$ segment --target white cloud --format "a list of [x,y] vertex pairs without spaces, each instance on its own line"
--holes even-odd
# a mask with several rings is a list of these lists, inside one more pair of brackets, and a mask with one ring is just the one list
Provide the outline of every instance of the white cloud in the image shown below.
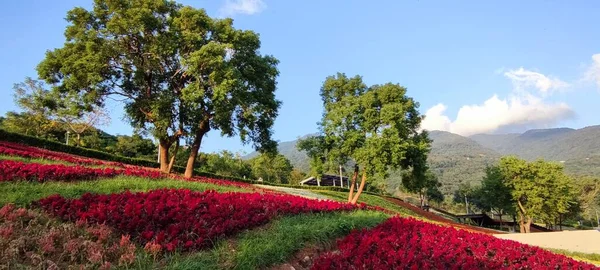
[[507,128],[517,126],[523,126],[531,128],[549,126],[559,121],[571,118],[575,115],[573,110],[565,103],[547,104],[540,99],[532,96],[522,97],[518,97],[514,96],[508,99],[501,99],[496,95],[493,96],[480,105],[465,105],[459,109],[456,119],[452,122],[444,113],[446,108],[443,104],[439,104],[431,108],[425,113],[426,117],[422,124],[422,128],[429,130],[442,130],[466,136],[482,133],[488,133],[496,131],[503,128]]
[[[544,99],[551,89],[566,88],[568,84],[557,79],[550,78],[540,73],[529,71],[521,68],[516,70],[511,70],[503,74],[514,83],[513,93],[506,98],[502,99],[495,94],[481,104],[465,105],[460,108],[455,119],[451,120],[445,113],[447,108],[444,104],[440,103],[432,107],[425,112],[425,118],[422,123],[421,128],[428,130],[442,130],[466,136],[482,133],[492,133],[499,130],[517,127],[528,128],[548,127],[562,120],[566,120],[575,116],[574,112],[566,103],[548,103]],[[536,89],[533,93],[541,92],[541,96],[537,96],[528,92],[532,88]]]
[[266,7],[266,3],[261,0],[226,0],[224,6],[220,10],[221,15],[226,16],[232,16],[238,14],[243,14],[250,15],[262,12]]
[[584,80],[587,81],[595,82],[598,87],[600,87],[600,54],[596,54],[592,55],[592,65],[589,66],[587,70],[584,74]]
[[510,79],[517,90],[525,89],[529,87],[533,87],[537,88],[540,92],[544,93],[548,93],[549,90],[555,90],[563,88],[569,87],[569,84],[557,78],[549,77],[543,74],[525,69],[522,67],[515,70],[510,70],[504,73],[505,76]]

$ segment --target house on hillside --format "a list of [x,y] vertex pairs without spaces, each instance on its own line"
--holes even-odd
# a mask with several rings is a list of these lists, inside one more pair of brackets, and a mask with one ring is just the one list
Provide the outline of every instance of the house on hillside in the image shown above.
[[344,176],[341,180],[339,175],[324,174],[322,175],[317,180],[317,177],[310,177],[300,182],[300,185],[323,186],[333,186],[349,188],[350,182],[349,178]]

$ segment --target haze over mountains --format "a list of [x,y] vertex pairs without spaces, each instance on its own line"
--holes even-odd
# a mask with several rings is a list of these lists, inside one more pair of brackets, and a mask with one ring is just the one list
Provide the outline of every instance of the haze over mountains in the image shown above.
[[[484,175],[485,167],[496,163],[500,157],[507,155],[516,155],[522,158],[530,160],[541,158],[563,163],[568,174],[576,175],[593,175],[600,176],[600,125],[586,127],[581,129],[561,128],[529,130],[523,133],[501,134],[480,134],[467,137],[443,131],[430,131],[430,137],[433,141],[431,153],[429,159],[431,167],[444,185],[442,191],[447,194],[452,193],[460,183],[466,182],[473,183],[479,182]],[[296,141],[279,142],[279,152],[288,158],[296,168],[306,172],[310,169],[308,158],[305,153],[296,150]],[[257,153],[250,153],[247,158],[253,157]],[[397,179],[391,179],[388,181],[397,181]]]

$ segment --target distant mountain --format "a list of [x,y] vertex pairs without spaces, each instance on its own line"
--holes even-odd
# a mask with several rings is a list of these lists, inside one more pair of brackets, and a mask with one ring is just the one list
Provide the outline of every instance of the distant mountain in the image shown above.
[[438,177],[443,186],[441,191],[446,194],[450,194],[457,189],[459,184],[466,182],[473,183],[480,181],[485,174],[485,170],[486,166],[491,165],[497,162],[501,155],[494,150],[484,147],[472,139],[448,132],[440,131],[431,131],[429,137],[433,140],[431,152],[428,159],[429,164],[433,171]]
[[[516,133],[508,134],[480,134],[467,137],[443,131],[430,131],[430,137],[433,141],[429,161],[432,168],[444,185],[443,192],[449,194],[453,192],[459,184],[464,182],[475,183],[480,181],[484,174],[485,167],[496,163],[500,157],[507,155],[516,155],[522,158],[530,160],[540,158],[564,163],[567,173],[578,175],[593,175],[600,176],[600,126],[591,126],[580,129],[563,128],[530,130],[520,134]],[[295,167],[303,171],[309,171],[310,167],[306,154],[297,150],[295,146],[297,140],[279,143],[279,152],[287,157]],[[252,153],[245,158],[249,158],[257,154]]]
[[596,155],[600,155],[600,126],[592,126],[576,130],[568,128],[546,129],[530,130],[522,134],[494,135],[475,135],[470,137],[480,144],[496,151],[502,154],[516,154],[526,159],[530,159],[543,158],[553,160],[563,160],[587,158]]

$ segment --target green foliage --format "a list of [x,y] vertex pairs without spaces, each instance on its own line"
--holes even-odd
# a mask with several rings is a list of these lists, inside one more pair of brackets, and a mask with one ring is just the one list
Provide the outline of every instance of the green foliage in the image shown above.
[[7,112],[4,119],[0,125],[0,128],[7,131],[38,137],[56,141],[63,140],[65,133],[64,127],[59,123],[49,120],[43,116],[38,115],[26,112],[19,113],[15,112]]
[[325,139],[332,146],[328,156],[333,159],[337,157],[349,157],[362,167],[366,174],[370,176],[378,175],[385,177],[390,169],[406,168],[423,165],[429,148],[429,141],[426,133],[419,133],[419,128],[422,118],[417,109],[419,104],[405,94],[407,89],[397,84],[389,83],[367,87],[359,76],[349,78],[344,74],[339,73],[326,79],[321,89],[321,96],[325,110],[321,124]]
[[305,151],[310,160],[310,173],[312,176],[319,177],[325,172],[326,172],[325,165],[327,162],[327,156],[328,146],[325,141],[325,136],[311,136],[306,138],[298,140],[296,145],[297,149],[301,151]]
[[58,194],[65,197],[72,198],[79,197],[87,192],[103,194],[119,193],[128,190],[132,192],[139,192],[163,188],[184,188],[198,191],[213,190],[224,192],[231,191],[250,192],[251,190],[205,183],[167,179],[152,180],[144,178],[124,176],[120,176],[113,178],[94,181],[86,181],[65,183],[63,182],[48,182],[44,183],[30,182],[6,182],[0,183],[0,193],[4,195],[0,199],[0,205],[11,203],[22,206],[27,206],[32,202],[54,194]]
[[477,207],[486,211],[493,211],[499,214],[506,214],[511,215],[516,214],[515,203],[512,196],[510,188],[505,183],[503,173],[498,166],[491,166],[486,169],[486,176],[484,177],[480,187],[474,190],[474,202]]
[[285,262],[304,247],[330,247],[336,239],[349,233],[353,230],[372,227],[384,221],[388,216],[380,212],[368,211],[353,211],[355,212],[341,213],[305,214],[281,218],[273,222],[263,229],[250,231],[244,233],[234,241],[221,241],[212,251],[205,251],[191,255],[187,257],[172,261],[166,268],[171,269],[265,269],[273,265]]
[[499,164],[499,170],[507,187],[511,190],[512,200],[516,203],[515,207],[521,218],[526,219],[531,223],[531,219],[536,219],[542,221],[547,224],[555,224],[555,221],[559,216],[570,212],[576,204],[576,197],[572,185],[572,179],[564,174],[562,165],[539,160],[533,162],[529,162],[511,156],[502,158]]
[[297,169],[294,168],[290,174],[290,184],[293,185],[299,185],[301,181],[305,180],[307,177],[307,175],[301,171]]
[[99,159],[103,160],[121,162],[126,164],[143,166],[146,167],[156,167],[157,163],[153,161],[141,159],[123,157],[100,151],[74,146],[66,145],[63,143],[57,142],[35,137],[10,132],[0,129],[0,141],[5,141],[14,142],[55,151],[63,152],[86,157]]
[[590,177],[578,177],[575,182],[575,189],[577,194],[580,201],[582,213],[583,218],[590,220],[596,220],[594,223],[600,222],[597,220],[600,213],[600,178]]
[[[271,138],[271,128],[281,103],[275,97],[278,60],[271,56],[264,56],[259,53],[260,45],[259,35],[251,31],[234,29],[232,19],[214,19],[209,17],[204,10],[178,4],[172,1],[141,0],[124,3],[118,1],[96,0],[91,11],[78,7],[68,11],[66,18],[68,25],[65,32],[66,41],[63,47],[48,51],[45,58],[37,67],[39,77],[56,86],[54,90],[64,95],[76,95],[81,97],[85,105],[102,105],[107,97],[114,96],[124,99],[127,116],[134,127],[147,130],[160,140],[162,149],[169,149],[173,143],[183,137],[187,138],[191,146],[190,157],[186,175],[190,175],[203,137],[210,130],[220,130],[222,135],[231,136],[238,135],[244,143],[252,142],[256,149],[273,152],[277,144]],[[168,159],[168,151],[160,161],[163,171]]]
[[155,158],[156,156],[157,149],[154,143],[149,139],[144,138],[138,134],[131,135],[133,136],[119,135],[116,137],[117,141],[114,146],[112,150],[113,153],[122,156],[128,157],[132,157]]
[[200,166],[199,168],[203,171],[210,172],[218,175],[229,176],[239,178],[244,178],[253,179],[255,178],[252,173],[252,169],[251,164],[247,161],[242,160],[240,155],[225,150],[217,154],[202,154],[200,158]]
[[425,167],[423,167],[427,170],[423,174],[422,172],[416,173],[412,172],[410,173],[406,173],[402,179],[402,184],[405,190],[409,192],[418,194],[420,197],[422,207],[429,198],[436,202],[440,202],[444,200],[444,195],[440,192],[439,188],[441,184],[438,180],[436,175]]
[[254,177],[263,179],[263,181],[284,184],[290,183],[291,175],[293,168],[289,160],[284,156],[280,154],[275,155],[267,154],[262,154],[254,158],[249,161],[251,165]]

